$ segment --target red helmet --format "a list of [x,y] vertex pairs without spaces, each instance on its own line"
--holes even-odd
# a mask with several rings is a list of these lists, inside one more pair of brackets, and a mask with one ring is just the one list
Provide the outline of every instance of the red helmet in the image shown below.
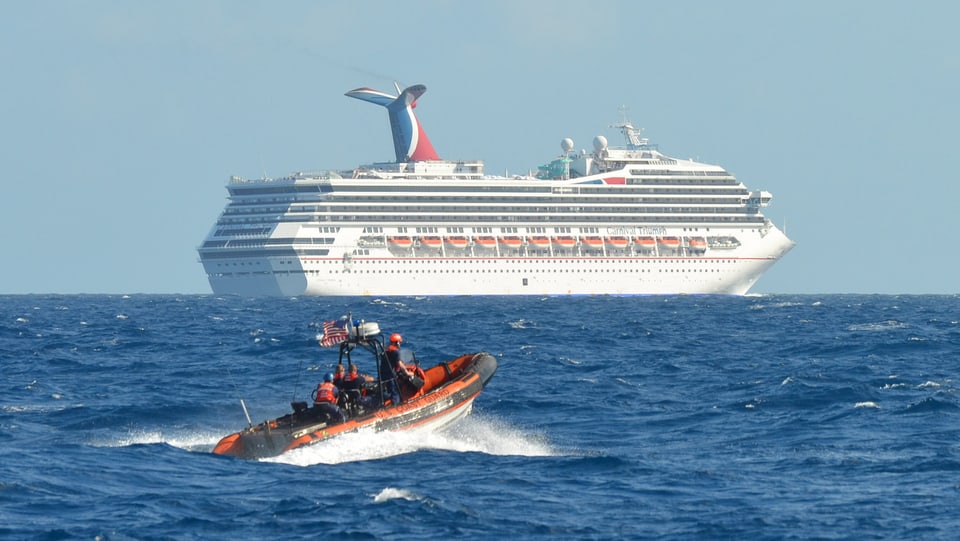
[[400,334],[398,333],[393,333],[390,337],[390,342],[393,343],[398,343],[396,344],[402,343],[402,338]]

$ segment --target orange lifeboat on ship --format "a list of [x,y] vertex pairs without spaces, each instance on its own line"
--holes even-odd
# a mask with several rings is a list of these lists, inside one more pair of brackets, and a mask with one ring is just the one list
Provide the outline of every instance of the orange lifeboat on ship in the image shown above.
[[439,249],[441,247],[442,241],[440,237],[434,236],[425,236],[420,238],[420,245],[423,247]]
[[444,240],[448,247],[459,249],[463,249],[466,248],[469,242],[467,238],[463,236],[448,236],[444,238]]
[[640,250],[647,251],[652,251],[656,245],[656,241],[653,237],[647,236],[637,237],[634,239],[634,243]]
[[677,237],[659,237],[657,241],[661,249],[672,250],[677,251],[680,247],[680,239]]
[[556,236],[551,239],[555,247],[555,248],[566,249],[571,249],[575,247],[577,243],[577,238],[570,236]]
[[517,236],[501,236],[498,240],[501,246],[505,248],[518,249],[522,246],[522,239]]
[[407,236],[391,236],[387,238],[387,240],[390,246],[397,248],[408,249],[412,247],[413,243],[412,239]]
[[581,238],[581,243],[584,248],[594,250],[598,250],[602,249],[603,245],[603,238],[596,236],[586,236]]
[[629,237],[621,236],[613,236],[605,238],[605,242],[608,248],[613,249],[621,250],[625,249],[629,246],[630,242]]
[[534,248],[543,249],[549,248],[551,242],[549,238],[544,236],[535,236],[529,237],[527,239],[528,244]]
[[477,237],[474,237],[474,245],[483,248],[492,249],[496,247],[497,241],[494,237],[490,236],[481,236]]
[[688,240],[688,246],[691,253],[696,254],[702,254],[706,252],[707,248],[707,243],[703,237],[689,237]]

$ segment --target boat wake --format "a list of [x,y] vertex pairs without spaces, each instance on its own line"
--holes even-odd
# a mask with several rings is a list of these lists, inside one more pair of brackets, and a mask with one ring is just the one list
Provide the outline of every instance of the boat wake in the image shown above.
[[182,433],[172,433],[159,430],[134,430],[124,436],[110,438],[103,441],[96,441],[89,442],[96,447],[124,447],[148,444],[164,444],[191,452],[210,452],[216,443],[222,435],[218,432],[196,432],[186,431]]
[[381,459],[424,450],[437,450],[467,453],[474,452],[502,456],[552,456],[563,454],[552,447],[543,436],[516,428],[496,417],[474,413],[450,427],[440,430],[418,429],[396,432],[384,432],[360,431],[291,451],[279,456],[262,460],[300,466],[309,466],[319,464],[337,464]]
[[[441,429],[414,429],[397,432],[376,432],[364,430],[291,451],[279,456],[261,459],[265,461],[301,466],[321,464],[337,464],[381,459],[424,450],[436,450],[467,453],[472,452],[503,456],[557,456],[566,454],[551,445],[545,436],[515,427],[495,416],[473,413],[452,426]],[[96,447],[124,447],[148,444],[164,444],[190,452],[210,452],[222,434],[216,431],[179,433],[159,430],[133,430],[126,434],[88,443]]]

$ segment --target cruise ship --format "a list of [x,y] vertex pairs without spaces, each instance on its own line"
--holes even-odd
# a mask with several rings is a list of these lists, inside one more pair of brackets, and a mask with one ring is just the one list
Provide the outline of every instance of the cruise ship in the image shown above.
[[255,296],[546,295],[743,294],[795,244],[760,211],[772,201],[770,192],[750,190],[722,167],[664,155],[625,118],[613,126],[625,137],[624,147],[609,146],[605,136],[594,137],[592,152],[575,151],[571,139],[562,139],[560,156],[522,176],[485,175],[482,162],[441,160],[413,111],[427,87],[417,84],[402,90],[397,85],[395,93],[358,87],[345,95],[387,108],[397,161],[359,166],[355,169],[293,174],[280,178],[230,178],[228,203],[197,251],[214,293]]

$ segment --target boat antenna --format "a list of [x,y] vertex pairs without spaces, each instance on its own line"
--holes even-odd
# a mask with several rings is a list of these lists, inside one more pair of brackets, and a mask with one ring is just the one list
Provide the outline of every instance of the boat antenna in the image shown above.
[[232,372],[228,363],[227,370],[229,378],[233,385],[235,391],[237,395],[246,418],[248,422],[248,427],[252,427],[253,425],[252,421],[246,406],[244,400],[240,394],[240,389]]
[[252,427],[253,425],[251,418],[248,412],[247,408],[243,399],[241,397],[240,402],[246,418],[248,422],[248,427]]
[[296,399],[297,390],[299,385],[300,374],[301,374],[303,359],[302,361],[302,357],[298,365],[297,376],[293,390],[293,395],[291,399],[291,402],[295,401]]

